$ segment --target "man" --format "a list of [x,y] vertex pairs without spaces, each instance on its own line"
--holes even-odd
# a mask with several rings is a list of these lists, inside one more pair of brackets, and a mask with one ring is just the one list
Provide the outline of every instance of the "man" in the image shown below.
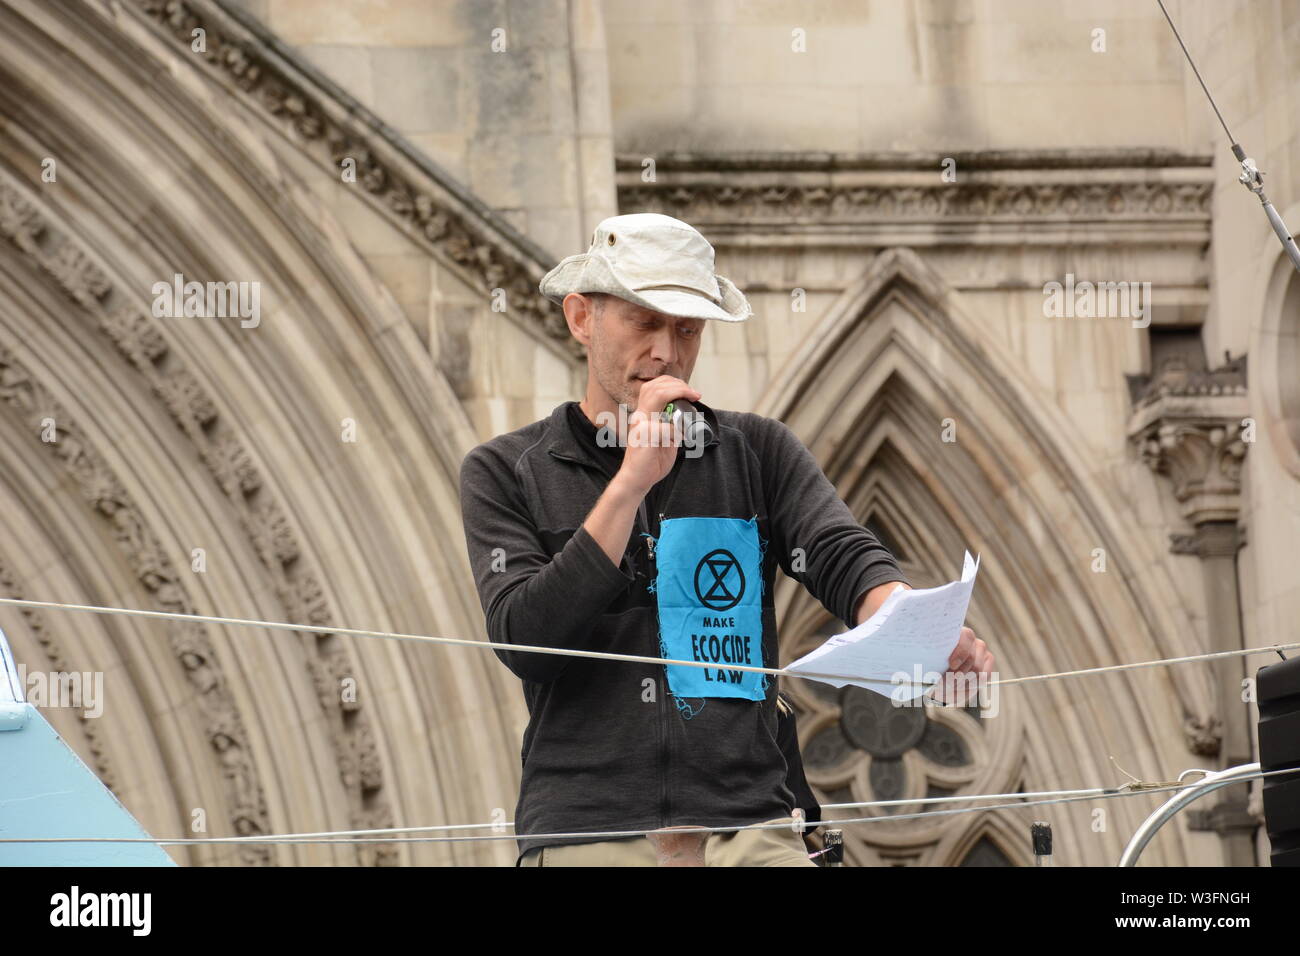
[[[710,833],[703,850],[707,865],[813,865],[793,820],[795,801],[778,737],[777,685],[771,676],[730,669],[729,665],[778,667],[778,641],[772,595],[776,567],[798,580],[849,628],[868,618],[894,588],[907,586],[893,556],[854,518],[798,437],[776,419],[709,408],[689,382],[707,321],[745,322],[752,313],[744,294],[714,269],[714,249],[693,227],[669,216],[636,213],[602,220],[586,253],[565,258],[541,280],[540,290],[563,308],[570,331],[588,349],[588,380],[583,401],[562,403],[548,417],[475,447],[462,464],[460,482],[467,546],[491,641],[504,647],[525,644],[706,662],[707,667],[655,665],[497,649],[497,655],[521,680],[530,718],[522,746],[523,773],[515,820],[520,855],[516,865],[655,865],[655,847],[643,836],[618,839],[584,834],[685,826],[732,827],[782,821],[787,827]],[[967,628],[948,663],[957,671],[990,672],[993,657]],[[685,399],[708,426],[705,437],[659,418],[667,403]]]

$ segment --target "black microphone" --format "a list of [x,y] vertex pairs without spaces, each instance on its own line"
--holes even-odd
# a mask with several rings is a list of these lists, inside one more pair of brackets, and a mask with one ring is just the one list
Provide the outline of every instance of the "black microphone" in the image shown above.
[[683,433],[683,445],[689,447],[698,447],[702,449],[711,440],[712,431],[703,413],[696,409],[694,405],[685,399],[677,399],[666,404],[663,413],[665,420],[675,423],[680,422]]

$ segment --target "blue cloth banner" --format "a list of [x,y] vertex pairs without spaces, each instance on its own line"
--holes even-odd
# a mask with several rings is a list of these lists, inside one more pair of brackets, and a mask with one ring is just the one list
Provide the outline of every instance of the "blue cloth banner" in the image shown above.
[[739,698],[762,701],[766,695],[767,675],[733,669],[728,665],[763,666],[762,561],[756,518],[683,517],[663,520],[655,550],[657,573],[654,589],[658,604],[661,655],[667,658],[716,663],[716,667],[703,668],[672,666],[666,667],[670,692],[677,698]]

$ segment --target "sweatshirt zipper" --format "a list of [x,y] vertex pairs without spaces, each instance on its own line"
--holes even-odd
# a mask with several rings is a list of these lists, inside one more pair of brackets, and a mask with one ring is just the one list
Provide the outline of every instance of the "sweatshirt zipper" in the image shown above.
[[[659,773],[660,791],[659,824],[661,828],[668,825],[670,809],[668,795],[669,764],[670,760],[668,737],[670,730],[668,718],[668,706],[670,697],[666,669],[665,665],[663,672],[656,718],[659,742]],[[639,504],[638,510],[645,527],[648,560],[653,564],[655,556],[656,535],[651,533],[645,498]],[[660,532],[663,518],[660,512],[658,525],[655,530]],[[657,570],[652,566],[650,572],[652,576],[657,577]],[[656,610],[656,627],[660,626]]]
[[[650,530],[649,526],[644,497],[638,504],[638,511],[641,521],[640,527],[643,527],[646,534],[649,535]],[[652,536],[647,542],[651,558],[653,558],[653,544],[649,543],[654,540]]]
[[[672,802],[669,798],[668,782],[672,769],[672,754],[668,746],[669,723],[668,708],[668,667],[664,664],[663,675],[663,684],[660,690],[659,713],[659,826],[664,828],[672,817]],[[645,528],[646,536],[646,553],[652,563],[655,558],[656,537],[650,533],[650,516],[646,514],[646,499],[642,498],[637,504],[637,514],[641,520],[640,527]],[[677,483],[677,468],[682,467],[680,458],[673,464],[664,498],[664,503],[672,493],[672,486]],[[563,459],[589,468],[589,463],[563,455],[557,456]],[[663,528],[663,511],[660,510],[655,532]]]
[[[671,749],[669,743],[669,737],[672,728],[669,705],[671,697],[668,684],[667,665],[664,665],[664,678],[661,703],[659,707],[659,719],[661,746],[661,754],[660,827],[671,826],[670,782],[672,771]],[[683,459],[679,456],[668,476],[668,483],[664,491],[662,502],[666,506],[671,497],[672,489],[676,482]],[[658,522],[655,528],[655,534],[648,537],[649,555],[651,561],[655,560],[654,548],[658,535],[662,533],[662,526],[665,517],[663,512],[658,512]]]
[[669,695],[667,684],[666,669],[665,667],[664,688],[663,698],[659,707],[660,714],[659,721],[661,729],[661,754],[660,827],[668,827],[671,819],[668,782],[670,776],[671,756],[668,744],[668,734],[670,730],[668,715]]

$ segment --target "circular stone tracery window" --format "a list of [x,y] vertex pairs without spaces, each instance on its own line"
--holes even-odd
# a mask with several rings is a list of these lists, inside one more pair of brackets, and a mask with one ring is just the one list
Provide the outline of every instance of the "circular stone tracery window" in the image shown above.
[[[967,738],[982,733],[978,703],[962,708],[945,708],[946,720],[940,721],[930,715],[938,708],[919,706],[899,707],[883,695],[857,687],[835,688],[821,682],[803,681],[795,701],[812,705],[800,708],[797,720],[817,726],[800,748],[809,783],[825,795],[827,804],[903,799],[909,796],[945,796],[957,792],[976,772]],[[898,808],[883,808],[883,812],[897,812]]]

